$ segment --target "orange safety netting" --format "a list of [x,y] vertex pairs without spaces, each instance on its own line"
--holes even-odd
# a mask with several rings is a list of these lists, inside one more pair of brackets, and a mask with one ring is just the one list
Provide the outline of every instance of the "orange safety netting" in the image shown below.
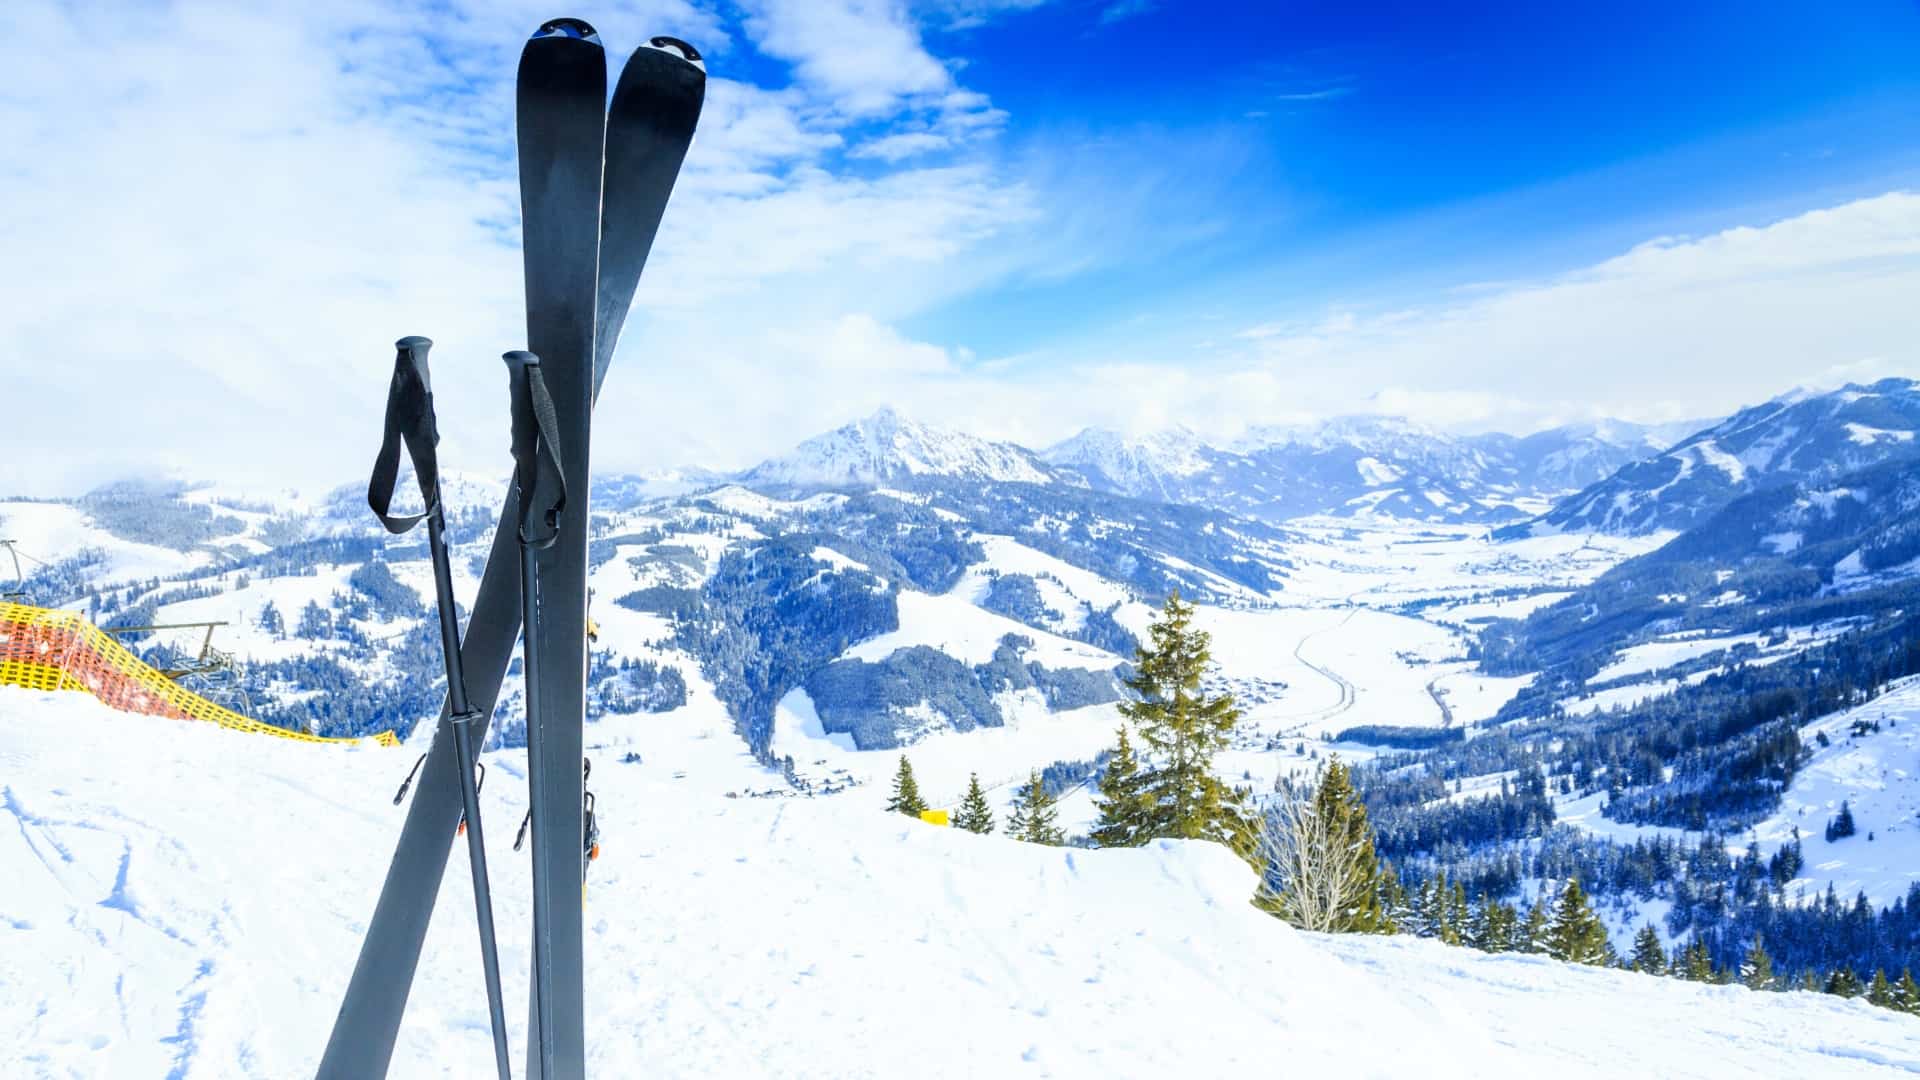
[[[86,691],[113,708],[151,715],[213,722],[227,728],[314,743],[357,744],[361,739],[322,737],[262,723],[218,705],[175,684],[77,613],[0,602],[0,685],[16,685],[34,689]],[[390,730],[371,737],[379,745],[398,746],[398,739]]]

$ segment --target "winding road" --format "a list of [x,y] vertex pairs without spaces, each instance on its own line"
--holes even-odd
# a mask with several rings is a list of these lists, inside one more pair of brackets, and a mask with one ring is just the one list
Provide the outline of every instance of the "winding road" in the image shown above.
[[1347,615],[1339,622],[1302,636],[1293,650],[1293,658],[1307,668],[1335,685],[1338,695],[1337,703],[1300,714],[1290,715],[1282,718],[1294,722],[1293,734],[1307,725],[1321,723],[1349,711],[1355,705],[1356,691],[1353,683],[1332,669],[1316,663],[1305,656],[1304,650],[1308,642],[1319,636],[1344,628],[1361,609],[1349,598],[1347,602]]

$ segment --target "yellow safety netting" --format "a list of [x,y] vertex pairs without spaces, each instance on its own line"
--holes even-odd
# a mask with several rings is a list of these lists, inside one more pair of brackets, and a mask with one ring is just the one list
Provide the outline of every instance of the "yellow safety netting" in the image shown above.
[[[321,737],[266,724],[225,708],[178,686],[77,613],[0,602],[0,685],[16,685],[34,689],[86,691],[110,707],[144,714],[212,722],[226,728],[313,743],[358,744],[362,739]],[[390,730],[371,737],[379,745],[398,746],[398,739]]]

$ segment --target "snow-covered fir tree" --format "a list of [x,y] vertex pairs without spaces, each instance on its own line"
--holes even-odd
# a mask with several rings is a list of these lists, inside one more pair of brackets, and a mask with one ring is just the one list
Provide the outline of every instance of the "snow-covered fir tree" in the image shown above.
[[1550,928],[1548,910],[1551,902],[1543,894],[1529,905],[1519,939],[1519,951],[1534,954],[1544,954],[1548,953]]
[[901,755],[895,777],[892,794],[886,806],[887,811],[918,817],[927,807],[919,792],[910,762],[906,756]]
[[1761,939],[1757,936],[1752,943],[1742,963],[1740,970],[1740,981],[1750,989],[1765,990],[1774,988],[1774,980],[1771,957],[1767,952]]
[[995,826],[994,817],[976,773],[969,776],[969,786],[954,822],[956,827],[978,834],[991,834]]
[[1143,777],[1143,798],[1147,805],[1145,836],[1216,840],[1252,861],[1258,827],[1246,808],[1246,794],[1218,779],[1212,768],[1213,758],[1228,745],[1240,712],[1231,694],[1209,695],[1202,690],[1202,679],[1211,663],[1210,635],[1193,626],[1195,606],[1182,601],[1177,589],[1169,595],[1158,618],[1149,629],[1151,642],[1138,650],[1135,671],[1125,682],[1138,698],[1119,702],[1118,709],[1135,727],[1155,760]]
[[1098,794],[1093,799],[1099,815],[1089,837],[1101,847],[1136,846],[1146,841],[1151,823],[1151,807],[1144,777],[1124,725],[1118,729],[1116,746],[1098,786]]
[[1654,975],[1664,975],[1668,971],[1666,954],[1657,932],[1651,923],[1646,923],[1636,935],[1629,967],[1633,970]]
[[1548,955],[1567,962],[1591,965],[1603,965],[1611,962],[1612,954],[1604,924],[1593,909],[1577,877],[1570,877],[1559,898],[1552,926],[1548,932]]
[[1869,1003],[1884,1008],[1893,1008],[1895,997],[1894,989],[1883,970],[1877,968],[1867,988],[1866,997]]
[[1015,839],[1051,846],[1064,844],[1064,833],[1057,823],[1057,812],[1053,795],[1047,791],[1040,773],[1036,770],[1030,773],[1030,779],[1016,798],[1013,811],[1007,822],[1007,835]]

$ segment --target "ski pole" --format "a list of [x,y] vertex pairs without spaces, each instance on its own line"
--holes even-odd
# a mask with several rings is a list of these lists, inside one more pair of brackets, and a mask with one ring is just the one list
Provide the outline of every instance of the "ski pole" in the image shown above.
[[[559,535],[559,520],[567,498],[565,478],[559,466],[558,419],[537,355],[514,350],[503,355],[510,377],[512,429],[511,449],[515,464],[514,480],[519,495],[520,517],[517,527],[521,570],[523,690],[526,706],[530,774],[539,775],[541,745],[533,736],[541,672],[539,651],[540,601],[536,552],[553,545]],[[554,1075],[551,1058],[555,1020],[550,985],[542,976],[551,946],[539,929],[551,925],[551,895],[539,885],[536,865],[534,959],[532,987],[534,1001],[529,1033],[545,1076]],[[531,806],[515,843],[516,851],[532,815]],[[535,857],[537,864],[539,843],[536,836]]]
[[[471,725],[476,716],[467,696],[443,505],[437,470],[437,434],[427,362],[430,339],[412,335],[396,342],[397,354],[388,403],[385,435],[369,489],[369,504],[389,532],[400,535],[425,520],[433,571],[442,644],[448,679],[449,712],[455,743],[455,761],[460,777],[478,927],[497,1069],[501,1080],[510,1080],[510,1065],[496,941],[476,779],[477,749],[473,744]],[[397,477],[400,445],[403,441],[412,460],[425,506],[421,515],[397,516],[389,513]]]

